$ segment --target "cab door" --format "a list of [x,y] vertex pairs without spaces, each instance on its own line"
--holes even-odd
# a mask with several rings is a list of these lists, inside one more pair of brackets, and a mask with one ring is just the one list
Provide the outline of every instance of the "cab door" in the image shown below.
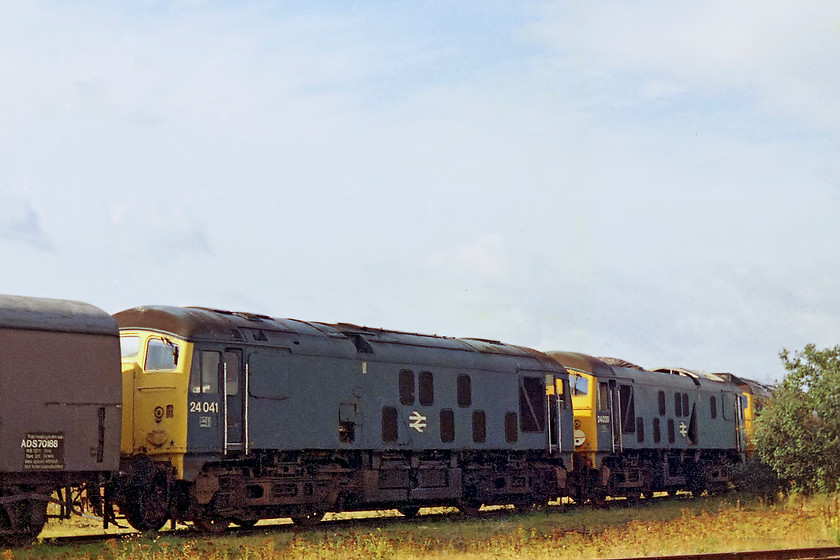
[[209,452],[218,453],[224,444],[223,432],[225,424],[222,414],[224,410],[222,392],[220,388],[224,387],[224,363],[221,351],[214,349],[197,349],[193,352],[190,379],[190,388],[188,398],[188,452]]

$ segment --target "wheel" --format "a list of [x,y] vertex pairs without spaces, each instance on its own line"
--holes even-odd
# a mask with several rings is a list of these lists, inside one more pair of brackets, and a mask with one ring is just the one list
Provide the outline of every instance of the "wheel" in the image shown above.
[[40,533],[46,522],[47,501],[25,500],[6,504],[0,508],[0,545],[7,547],[21,547],[32,543]]
[[230,524],[230,520],[218,518],[200,518],[192,521],[193,524],[196,529],[204,533],[213,534],[220,534],[227,530],[227,529]]
[[165,473],[159,472],[154,476],[153,481],[149,487],[134,487],[130,501],[123,506],[123,512],[130,525],[139,531],[158,531],[165,525],[169,518],[169,491]]
[[232,521],[234,524],[244,529],[251,529],[256,525],[259,520],[258,518],[233,518]]
[[606,492],[600,489],[595,489],[589,496],[589,502],[592,507],[600,509],[602,508],[606,508]]
[[309,527],[317,525],[324,517],[325,513],[319,512],[310,512],[312,513],[290,517],[295,526],[305,527]]
[[407,518],[414,518],[418,515],[420,508],[417,506],[405,506],[397,508],[400,514]]
[[462,513],[470,517],[477,517],[480,512],[481,503],[474,501],[465,501],[460,503],[459,503],[458,507]]

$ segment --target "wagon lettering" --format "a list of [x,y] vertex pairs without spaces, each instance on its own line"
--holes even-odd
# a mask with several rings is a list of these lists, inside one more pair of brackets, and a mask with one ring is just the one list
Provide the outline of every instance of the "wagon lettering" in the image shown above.
[[52,433],[50,434],[27,434],[21,441],[20,447],[24,450],[23,465],[23,470],[60,470],[64,468],[64,435],[59,433]]

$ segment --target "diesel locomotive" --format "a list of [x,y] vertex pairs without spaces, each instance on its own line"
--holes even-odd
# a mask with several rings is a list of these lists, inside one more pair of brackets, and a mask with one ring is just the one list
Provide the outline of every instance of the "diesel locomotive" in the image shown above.
[[542,352],[491,340],[432,336],[341,324],[318,323],[203,308],[139,307],[110,316],[93,306],[73,302],[0,296],[0,443],[0,543],[19,544],[35,537],[44,525],[48,502],[57,502],[62,518],[86,502],[108,523],[122,514],[136,530],[158,530],[168,522],[189,522],[203,531],[220,532],[231,524],[248,527],[261,519],[286,517],[301,525],[318,522],[326,512],[395,508],[410,518],[424,506],[456,506],[471,515],[490,503],[529,506],[568,496],[579,502],[601,503],[608,495],[636,499],[660,491],[720,491],[729,485],[734,469],[752,453],[751,429],[768,388],[730,374],[710,374],[677,368],[648,371],[626,362],[568,352]]
[[693,493],[725,491],[732,479],[733,471],[755,450],[751,440],[753,420],[761,402],[769,396],[769,388],[727,373],[715,374],[679,368],[661,368],[649,371],[626,361],[608,358],[598,358],[578,353],[553,351],[546,353],[562,364],[569,373],[575,417],[575,450],[573,468],[568,489],[576,501],[601,502],[607,496],[622,496],[632,500],[650,496],[657,491],[689,490]]
[[200,308],[140,307],[115,314],[122,338],[123,392],[122,475],[115,483],[113,500],[136,529],[159,529],[169,520],[188,521],[206,531],[221,531],[231,523],[248,526],[263,518],[288,517],[298,524],[318,521],[327,512],[395,507],[406,516],[414,516],[422,506],[451,505],[473,513],[483,504],[542,504],[562,494],[572,461],[574,421],[566,372],[558,362],[537,351],[488,340],[448,338],[366,328],[347,324],[322,324]]

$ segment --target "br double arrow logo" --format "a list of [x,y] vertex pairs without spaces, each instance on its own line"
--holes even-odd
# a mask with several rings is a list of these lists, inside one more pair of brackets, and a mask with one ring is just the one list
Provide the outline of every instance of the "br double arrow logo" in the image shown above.
[[423,432],[426,426],[426,421],[427,417],[422,415],[418,411],[414,411],[412,415],[409,418],[410,422],[409,426],[414,429],[421,433]]

